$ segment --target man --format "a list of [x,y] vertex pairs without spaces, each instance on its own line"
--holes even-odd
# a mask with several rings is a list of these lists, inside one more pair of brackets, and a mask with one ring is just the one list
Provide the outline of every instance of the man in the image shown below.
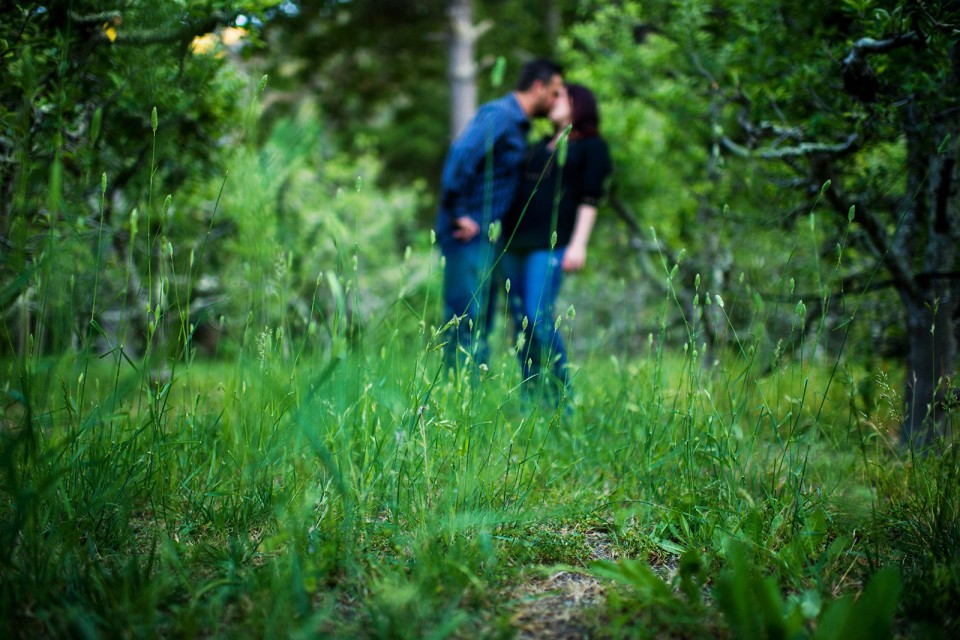
[[492,311],[495,293],[490,273],[496,257],[495,238],[492,243],[488,234],[491,224],[500,220],[511,205],[520,176],[531,118],[546,117],[563,87],[562,69],[551,61],[537,58],[523,66],[514,91],[499,99],[482,105],[449,149],[442,175],[440,205],[436,226],[437,239],[446,262],[443,288],[445,321],[461,318],[449,331],[445,354],[448,367],[462,364],[468,354],[478,364],[485,363],[488,355],[487,336],[492,326]]

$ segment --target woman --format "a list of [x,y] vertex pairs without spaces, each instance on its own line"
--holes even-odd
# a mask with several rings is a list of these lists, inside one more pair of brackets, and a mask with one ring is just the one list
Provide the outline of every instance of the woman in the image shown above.
[[[518,355],[526,385],[548,383],[544,391],[555,400],[567,383],[567,354],[556,320],[554,306],[564,272],[577,272],[585,266],[588,243],[597,213],[597,204],[604,194],[612,166],[607,145],[599,133],[599,116],[596,99],[591,91],[580,85],[570,84],[556,101],[549,116],[556,129],[555,135],[530,148],[516,200],[504,219],[503,226],[506,248],[502,261],[503,274],[510,281],[509,300],[511,312],[522,336],[518,340]],[[568,125],[571,129],[566,140],[566,152],[557,148]]]

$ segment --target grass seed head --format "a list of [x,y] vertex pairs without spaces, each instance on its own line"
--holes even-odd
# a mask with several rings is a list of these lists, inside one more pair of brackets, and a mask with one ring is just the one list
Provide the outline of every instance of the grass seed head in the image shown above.
[[488,232],[488,238],[491,243],[496,243],[501,235],[501,229],[502,227],[500,221],[494,221],[489,225]]

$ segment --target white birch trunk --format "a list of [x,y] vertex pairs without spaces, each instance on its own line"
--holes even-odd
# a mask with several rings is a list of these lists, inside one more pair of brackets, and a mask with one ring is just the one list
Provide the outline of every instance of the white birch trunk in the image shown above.
[[450,32],[448,54],[449,69],[448,76],[450,91],[450,119],[452,139],[460,134],[475,112],[477,105],[477,95],[475,51],[475,44],[482,31],[473,25],[473,13],[472,0],[450,0],[448,11],[450,22]]

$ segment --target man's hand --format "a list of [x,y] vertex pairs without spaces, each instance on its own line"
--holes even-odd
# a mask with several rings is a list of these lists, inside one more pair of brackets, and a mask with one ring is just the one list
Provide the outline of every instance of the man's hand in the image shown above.
[[464,215],[457,218],[455,222],[457,228],[452,232],[452,236],[456,239],[464,243],[468,242],[478,235],[480,231],[479,224],[469,216]]
[[586,248],[575,244],[569,244],[564,252],[561,266],[564,272],[575,272],[580,270],[584,267],[586,260]]

